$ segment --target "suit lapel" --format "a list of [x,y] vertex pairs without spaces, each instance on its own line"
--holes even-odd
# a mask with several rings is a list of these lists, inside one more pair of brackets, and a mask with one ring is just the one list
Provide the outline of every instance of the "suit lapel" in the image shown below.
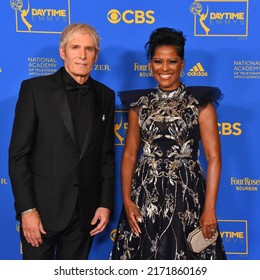
[[[63,88],[63,84],[61,80],[61,70],[59,70],[54,74],[52,94],[56,103],[58,111],[69,134],[72,140],[76,147],[78,147],[77,140],[76,140],[74,128],[70,109],[65,91]],[[85,121],[89,123],[88,127],[83,145],[80,154],[80,160],[87,153],[91,146],[92,141],[96,141],[94,135],[96,130],[98,130],[98,126],[100,122],[101,115],[102,93],[95,84],[95,82],[90,76],[92,89],[93,99],[93,110],[89,118],[89,119]]]
[[52,93],[58,109],[58,111],[71,138],[75,145],[77,146],[77,145],[72,118],[71,113],[67,99],[67,98],[64,88],[63,90],[63,85],[61,81],[61,71],[59,70],[55,75],[55,88],[52,89]]

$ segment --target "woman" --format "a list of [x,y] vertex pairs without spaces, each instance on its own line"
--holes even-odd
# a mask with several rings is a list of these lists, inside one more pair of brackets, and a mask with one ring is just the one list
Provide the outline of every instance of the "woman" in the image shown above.
[[[186,87],[180,80],[181,73],[184,67],[184,50],[185,40],[183,33],[170,28],[157,28],[151,35],[146,45],[148,57],[153,76],[158,83],[157,88],[140,97],[137,102],[132,103],[129,112],[129,122],[127,136],[121,163],[122,189],[124,206],[120,218],[111,259],[222,259],[226,258],[219,233],[217,240],[201,252],[195,253],[190,250],[187,241],[188,234],[201,225],[204,239],[212,239],[218,230],[216,215],[216,202],[221,169],[221,159],[220,142],[215,109],[212,103],[221,94],[216,88],[204,87]],[[199,145],[201,139],[208,164],[206,176],[206,182],[198,159]],[[138,157],[140,144],[142,148],[142,154]]]

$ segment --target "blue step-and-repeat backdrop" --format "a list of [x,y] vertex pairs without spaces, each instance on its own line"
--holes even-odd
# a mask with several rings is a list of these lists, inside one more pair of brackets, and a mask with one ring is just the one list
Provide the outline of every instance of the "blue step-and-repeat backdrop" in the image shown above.
[[[16,103],[21,81],[28,78],[54,73],[62,64],[58,51],[60,32],[70,23],[84,22],[94,26],[102,38],[99,58],[91,73],[93,77],[114,89],[116,93],[126,90],[154,87],[155,83],[150,74],[144,48],[151,31],[158,27],[172,27],[182,30],[186,36],[185,67],[182,80],[186,85],[207,85],[220,87],[225,97],[217,109],[220,137],[221,135],[223,165],[217,207],[217,216],[228,259],[260,259],[260,224],[259,220],[260,206],[260,113],[259,109],[260,103],[260,49],[259,45],[260,31],[259,25],[260,1],[254,0],[159,0],[97,0],[93,1],[79,0],[0,0],[0,32],[1,36],[0,51],[0,189],[0,260],[22,259],[19,236],[19,224],[15,219],[12,191],[8,174],[8,148]],[[117,95],[115,119],[116,183],[116,205],[110,224],[105,232],[96,237],[89,258],[98,260],[109,259],[118,218],[122,205],[119,167],[127,129],[127,113],[123,108]]]

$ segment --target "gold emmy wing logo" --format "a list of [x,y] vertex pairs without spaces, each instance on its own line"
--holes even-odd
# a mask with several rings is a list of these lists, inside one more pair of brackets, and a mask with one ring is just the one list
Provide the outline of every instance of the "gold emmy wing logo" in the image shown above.
[[206,36],[208,36],[210,30],[211,29],[206,26],[205,21],[207,19],[209,11],[208,6],[207,7],[206,13],[202,13],[202,5],[200,3],[196,2],[195,2],[191,4],[190,9],[191,13],[196,16],[199,16],[199,21],[201,26],[205,32]]
[[110,234],[110,239],[114,242],[115,241],[115,237],[116,235],[117,229],[115,229],[111,231]]
[[119,133],[119,131],[122,126],[122,118],[121,116],[120,121],[119,123],[115,123],[114,126],[114,132],[116,136],[120,143],[120,145],[123,145],[124,137],[122,137]]
[[[16,231],[19,233],[21,229],[20,224],[20,223],[19,221],[16,225]],[[19,246],[20,247],[19,252],[20,250],[20,254],[23,254],[22,245],[21,240]]]
[[117,111],[115,112],[114,123],[114,133],[116,137],[115,145],[122,146],[124,145],[125,137],[128,125],[127,118],[127,111]]
[[214,36],[247,36],[248,32],[248,18],[249,0],[234,0],[230,1],[220,0],[193,0],[193,3],[189,6],[190,12],[194,17],[194,36],[203,36],[207,37]]
[[[16,32],[32,33],[60,34],[65,27],[70,23],[70,0],[49,1],[40,0],[9,0],[10,6],[15,12],[15,24]],[[47,3],[47,1],[50,6],[46,7]]]
[[[26,18],[30,10],[30,4],[28,1],[27,8],[28,9],[21,9],[23,8],[23,4],[22,0],[11,0],[10,3],[11,8],[15,10],[16,14],[16,25],[18,24],[17,17],[18,10],[20,13],[19,12],[22,21],[27,28],[30,33],[32,27],[32,24],[29,23]],[[17,26],[16,27],[18,30]]]

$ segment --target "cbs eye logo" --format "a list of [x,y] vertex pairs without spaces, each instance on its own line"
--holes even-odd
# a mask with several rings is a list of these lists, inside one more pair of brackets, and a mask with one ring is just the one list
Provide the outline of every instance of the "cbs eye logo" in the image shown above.
[[154,13],[154,11],[150,10],[146,11],[138,10],[125,10],[125,11],[121,13],[117,10],[115,9],[111,9],[107,14],[107,18],[110,23],[115,24],[119,23],[121,20],[126,23],[129,24],[135,23],[138,24],[145,24],[143,23],[149,24],[153,24],[155,21],[155,19],[153,15]]

